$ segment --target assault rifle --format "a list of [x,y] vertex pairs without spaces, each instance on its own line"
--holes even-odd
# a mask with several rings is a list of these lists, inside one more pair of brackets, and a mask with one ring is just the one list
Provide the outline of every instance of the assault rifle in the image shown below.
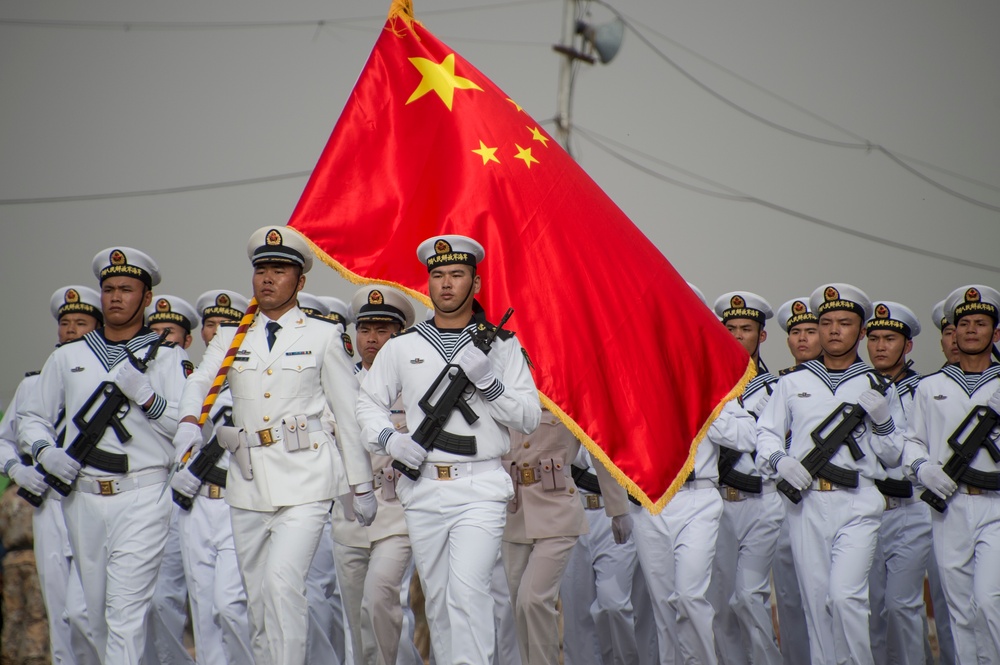
[[[865,456],[854,437],[856,431],[861,429],[867,412],[859,404],[844,402],[833,411],[810,435],[816,446],[802,459],[802,464],[812,477],[819,477],[841,486],[855,488],[859,486],[858,472],[835,465],[829,462],[842,446],[846,445],[855,461],[859,460]],[[901,370],[889,380],[868,378],[872,384],[872,388],[885,395],[889,387],[904,374],[913,365],[912,361],[907,361]],[[797,505],[802,499],[802,493],[782,478],[777,484],[777,489]],[[838,422],[827,434],[823,434],[833,422]]]
[[[412,439],[427,450],[437,447],[443,450],[459,454],[472,455],[476,452],[475,436],[456,435],[445,431],[444,427],[454,409],[458,409],[467,423],[472,425],[479,417],[465,400],[464,394],[474,386],[460,366],[454,363],[448,363],[442,370],[418,403],[425,415],[416,431],[411,435]],[[491,350],[493,341],[513,313],[513,309],[509,308],[496,327],[482,335],[473,335],[473,344],[487,355]],[[391,466],[413,480],[419,479],[419,471],[411,468],[396,459]],[[435,404],[430,403],[436,391],[446,379],[450,379],[441,396]]]
[[[101,451],[96,446],[110,426],[122,444],[132,439],[122,421],[130,409],[130,400],[113,381],[103,381],[72,419],[78,430],[77,435],[64,451],[82,465],[88,465],[111,474],[123,474],[128,472],[127,456]],[[159,348],[166,339],[167,331],[150,345],[143,359],[136,358],[126,347],[129,362],[142,373],[146,372],[149,363],[154,359]],[[44,469],[39,463],[35,468],[45,476],[46,483],[63,496],[68,496],[73,487]],[[98,401],[103,399],[88,421],[87,416]]]
[[[226,487],[226,472],[216,466],[226,450],[220,445],[217,434],[199,451],[188,467],[192,474],[202,482],[207,482],[222,487]],[[194,499],[172,489],[172,499],[181,508],[187,511],[191,510]],[[223,407],[215,419],[216,426],[221,421],[224,426],[233,426],[232,407]]]
[[[943,471],[957,483],[962,482],[972,487],[993,491],[1000,491],[1000,473],[979,471],[970,467],[971,463],[982,448],[986,449],[994,462],[1000,463],[1000,449],[997,445],[995,433],[1000,425],[1000,416],[988,406],[982,405],[973,408],[947,441],[954,452],[950,458],[943,466]],[[947,502],[926,488],[919,497],[937,511],[943,513],[947,508]],[[960,438],[971,426],[971,430],[964,440]]]

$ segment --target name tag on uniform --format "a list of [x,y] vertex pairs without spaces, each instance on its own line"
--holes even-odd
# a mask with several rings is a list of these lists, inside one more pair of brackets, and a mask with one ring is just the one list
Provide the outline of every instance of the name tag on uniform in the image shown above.
[[290,351],[285,353],[286,356],[309,355],[313,353],[311,350],[306,350],[304,351]]

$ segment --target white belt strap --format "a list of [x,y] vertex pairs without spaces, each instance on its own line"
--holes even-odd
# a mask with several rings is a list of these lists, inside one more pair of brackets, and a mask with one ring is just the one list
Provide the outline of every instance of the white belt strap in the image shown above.
[[75,485],[77,491],[105,496],[110,496],[166,482],[167,471],[161,468],[134,474],[102,478],[78,478]]
[[501,468],[501,460],[496,458],[486,460],[445,464],[438,464],[426,462],[420,466],[420,477],[436,480],[453,480],[467,477],[499,469]]

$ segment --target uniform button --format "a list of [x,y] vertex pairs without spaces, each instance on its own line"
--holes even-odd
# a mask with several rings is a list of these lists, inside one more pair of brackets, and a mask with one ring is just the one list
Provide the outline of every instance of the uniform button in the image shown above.
[[266,375],[271,375],[273,374],[273,370],[272,369],[268,369],[266,373],[268,374]]
[[528,468],[529,467],[529,463],[525,462],[524,461],[523,466],[524,468]]
[[573,488],[571,488],[568,490],[570,494],[571,494],[575,493],[575,489]]
[[263,417],[263,421],[265,422],[269,422],[270,418],[270,417],[266,415]]
[[524,442],[523,446],[525,449],[530,448],[530,442]]
[[319,446],[318,443],[313,443],[313,449],[318,449]]
[[270,394],[269,392],[265,392],[263,396],[265,397],[263,398],[270,398]]

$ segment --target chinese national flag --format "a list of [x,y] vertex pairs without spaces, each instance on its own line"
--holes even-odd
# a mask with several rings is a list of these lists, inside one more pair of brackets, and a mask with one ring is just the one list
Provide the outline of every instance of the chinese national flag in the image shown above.
[[414,253],[419,242],[436,235],[463,234],[479,240],[487,250],[479,269],[484,281],[479,299],[494,323],[509,305],[516,311],[510,323],[532,359],[535,379],[544,402],[647,508],[658,513],[692,470],[695,448],[726,400],[736,397],[754,372],[748,356],[658,250],[590,178],[523,108],[468,62],[410,17],[408,2],[397,1],[288,224],[310,239],[318,255],[351,281],[393,284],[426,302],[427,270]]

